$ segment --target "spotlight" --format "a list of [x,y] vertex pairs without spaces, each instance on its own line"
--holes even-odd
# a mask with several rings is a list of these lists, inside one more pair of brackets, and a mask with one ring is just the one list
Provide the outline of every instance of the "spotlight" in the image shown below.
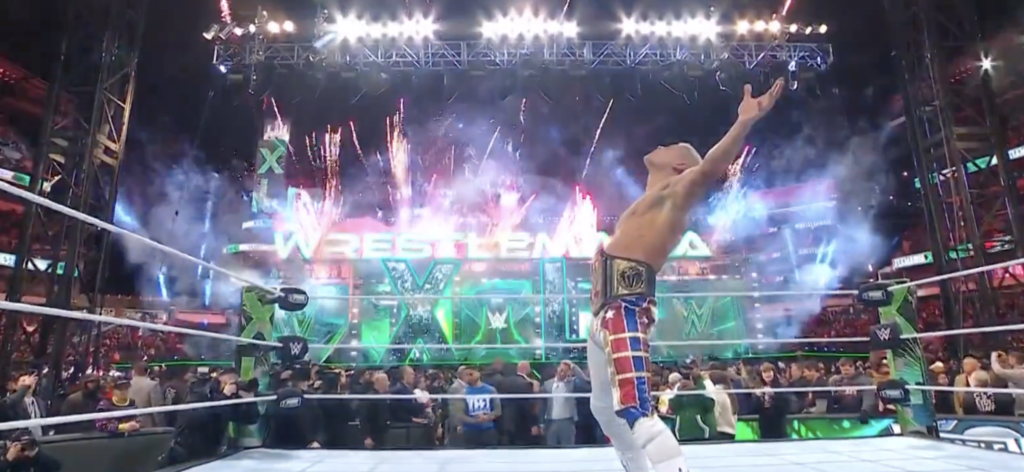
[[767,28],[767,24],[766,22],[762,20],[758,20],[753,24],[753,28],[755,32],[762,32]]
[[750,30],[752,26],[750,22],[744,20],[737,23],[736,28],[737,33],[741,34],[746,34]]
[[213,40],[217,36],[220,31],[220,25],[216,24],[213,24],[208,27],[208,29],[204,31],[203,36],[206,40]]
[[781,24],[779,21],[773,20],[768,23],[768,30],[773,33],[778,33],[781,29]]
[[485,21],[481,28],[481,34],[488,39],[512,39],[517,38],[536,39],[556,37],[573,38],[578,34],[579,28],[576,22],[551,19],[547,19],[535,14],[529,10],[519,13],[514,12],[491,21]]
[[992,70],[994,63],[991,57],[984,56],[981,60],[980,65],[983,71],[988,72]]
[[269,33],[273,34],[277,34],[281,32],[281,25],[275,21],[271,21],[266,24],[267,30]]
[[827,25],[823,24],[818,28],[818,32],[821,34],[825,34],[828,30],[828,29]]
[[804,34],[806,35],[810,35],[813,31],[813,27],[809,26],[805,28]]
[[352,16],[338,16],[333,24],[325,24],[323,28],[325,32],[318,41],[324,45],[336,39],[342,41],[354,42],[367,41],[378,41],[384,39],[428,40],[433,38],[439,26],[432,18],[419,16],[391,22],[371,22]]
[[289,33],[293,33],[295,30],[295,25],[292,21],[288,20],[282,23],[282,28],[285,32]]
[[225,40],[232,34],[235,29],[236,24],[232,23],[223,26],[218,36],[221,40]]
[[795,24],[793,24],[788,27],[789,33],[795,33],[798,31],[799,27],[799,26]]

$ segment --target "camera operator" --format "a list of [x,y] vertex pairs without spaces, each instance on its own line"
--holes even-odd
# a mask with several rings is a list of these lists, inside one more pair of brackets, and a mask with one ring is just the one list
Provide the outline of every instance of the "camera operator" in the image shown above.
[[4,444],[4,451],[0,461],[0,472],[58,472],[62,469],[59,461],[41,450],[38,443],[30,431],[18,431],[12,435],[11,441]]
[[291,449],[319,448],[318,436],[321,430],[321,411],[313,402],[305,398],[312,372],[308,366],[297,366],[282,374],[283,386],[276,391],[276,400],[270,403],[267,411],[269,422],[268,432],[264,444],[266,448]]
[[[213,457],[223,449],[229,423],[234,422],[247,425],[257,424],[260,414],[256,402],[213,407],[200,407],[178,414],[174,448],[171,460],[174,463]],[[224,370],[215,379],[207,368],[200,368],[194,381],[189,384],[185,404],[221,401],[255,397],[256,386],[254,381],[239,382],[237,372],[230,368]]]

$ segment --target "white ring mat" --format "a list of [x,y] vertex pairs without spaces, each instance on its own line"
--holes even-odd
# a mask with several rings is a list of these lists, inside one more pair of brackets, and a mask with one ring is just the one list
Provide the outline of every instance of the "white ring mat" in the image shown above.
[[[683,446],[691,472],[1000,472],[1024,471],[1024,455],[991,451],[928,439],[907,437],[730,443]],[[624,472],[610,447],[468,450],[444,449],[408,451],[312,450],[287,451],[260,449],[247,451],[188,470],[194,472],[411,472]]]

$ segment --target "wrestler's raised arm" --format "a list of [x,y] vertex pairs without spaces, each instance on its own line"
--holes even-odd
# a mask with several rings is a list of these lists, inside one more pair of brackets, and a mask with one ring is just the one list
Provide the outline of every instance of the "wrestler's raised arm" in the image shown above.
[[708,152],[703,161],[695,170],[702,174],[700,181],[710,183],[715,181],[724,174],[742,150],[746,137],[754,123],[766,115],[774,105],[783,92],[785,84],[784,79],[778,79],[767,93],[756,98],[752,96],[752,87],[748,84],[744,86],[743,98],[738,109],[738,117],[735,123],[720,141]]

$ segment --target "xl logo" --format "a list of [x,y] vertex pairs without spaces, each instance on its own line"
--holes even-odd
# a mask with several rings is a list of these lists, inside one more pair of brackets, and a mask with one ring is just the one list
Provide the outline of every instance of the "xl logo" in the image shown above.
[[286,152],[286,143],[280,139],[266,140],[260,142],[258,147],[260,160],[261,161],[257,170],[257,174],[263,174],[269,172],[276,174],[283,174],[284,170],[281,161]]

